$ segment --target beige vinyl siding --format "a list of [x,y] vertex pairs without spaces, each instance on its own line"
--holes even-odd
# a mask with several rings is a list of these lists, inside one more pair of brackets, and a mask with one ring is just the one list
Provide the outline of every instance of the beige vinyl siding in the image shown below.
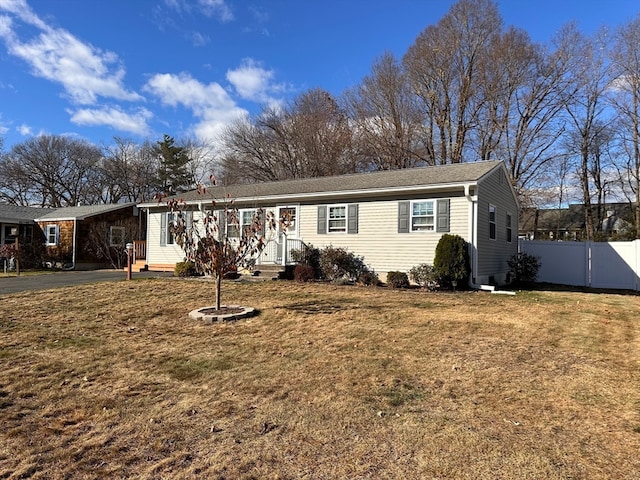
[[[300,209],[300,238],[306,243],[321,248],[331,245],[345,248],[357,255],[364,257],[364,262],[378,273],[384,282],[387,271],[401,271],[406,272],[414,266],[423,263],[432,264],[436,246],[443,233],[427,232],[398,233],[398,200],[355,202],[359,204],[358,234],[337,233],[317,234],[317,225],[318,205],[302,205]],[[468,218],[469,204],[465,197],[451,198],[450,209],[450,233],[455,233],[468,240],[469,226]]]
[[[153,210],[149,212],[148,219],[147,264],[174,264],[184,260],[184,253],[178,244],[161,245],[161,241],[160,237],[161,231],[161,217],[167,214],[167,209],[161,210]],[[194,212],[194,218],[199,217],[200,212]]]
[[[512,193],[508,178],[503,169],[499,168],[489,174],[479,183],[478,194],[478,238],[477,242],[478,248],[478,266],[476,282],[487,283],[492,276],[496,282],[503,282],[506,278],[508,271],[507,261],[517,252],[518,212],[518,207]],[[494,205],[496,209],[496,240],[489,239],[489,205]],[[512,241],[507,243],[506,218],[507,213],[511,213],[512,221]]]

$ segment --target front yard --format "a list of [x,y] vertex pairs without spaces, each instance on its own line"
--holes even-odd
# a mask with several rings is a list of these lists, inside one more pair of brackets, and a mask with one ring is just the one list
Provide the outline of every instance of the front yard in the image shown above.
[[259,308],[259,316],[229,324],[202,325],[186,317],[190,310],[211,304],[212,283],[199,280],[155,279],[100,284],[0,297],[0,478],[59,479],[63,478],[364,479],[523,479],[627,479],[640,478],[640,295],[532,292],[509,296],[467,292],[437,293],[285,282],[224,283],[222,303],[237,303]]

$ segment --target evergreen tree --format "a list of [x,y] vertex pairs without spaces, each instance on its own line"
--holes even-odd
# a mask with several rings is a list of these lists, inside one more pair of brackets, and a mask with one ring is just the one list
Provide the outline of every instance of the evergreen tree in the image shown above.
[[166,193],[176,193],[187,190],[194,186],[194,180],[188,165],[191,160],[185,148],[175,145],[174,138],[164,133],[163,141],[158,141],[154,148],[154,152],[158,160],[158,172],[157,179],[159,187]]

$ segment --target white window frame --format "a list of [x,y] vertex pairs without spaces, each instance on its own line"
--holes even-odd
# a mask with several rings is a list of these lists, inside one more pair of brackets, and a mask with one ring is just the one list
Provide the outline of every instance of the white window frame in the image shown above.
[[[327,205],[327,226],[326,230],[328,234],[346,234],[348,230],[348,204],[339,204],[335,205]],[[332,217],[331,212],[338,209],[344,209],[344,217]],[[344,222],[344,227],[338,227],[332,226],[332,222]]]
[[[46,227],[46,246],[54,246],[58,245],[59,237],[59,230],[57,224],[47,224]],[[53,238],[53,241],[50,240]]]
[[[240,237],[244,236],[246,229],[252,225],[255,214],[256,215],[258,208],[253,208],[251,209],[243,209],[239,210],[239,229]],[[245,220],[245,215],[249,217]]]
[[121,226],[109,226],[109,243],[110,247],[119,247],[124,246],[125,242],[125,227]]
[[507,243],[512,243],[513,237],[513,229],[512,225],[513,217],[511,213],[507,211],[506,216],[506,239]]
[[286,233],[288,237],[297,237],[298,231],[298,223],[299,209],[297,205],[281,205],[277,207],[278,217],[278,223],[277,227],[279,232],[283,230],[280,224],[280,220],[282,219],[282,211],[285,210],[293,211],[293,219],[290,225],[286,228]]
[[488,212],[489,240],[497,240],[497,209],[495,205],[489,204]]
[[167,221],[166,226],[167,224],[166,237],[166,245],[175,245],[175,237],[172,231],[172,226],[176,226],[177,217],[177,213],[173,212],[167,212]]
[[[409,215],[409,229],[410,233],[432,233],[436,232],[436,219],[437,199],[429,199],[427,200],[419,200],[411,201]],[[431,213],[424,215],[414,215],[414,205],[418,204],[431,204]],[[413,220],[419,218],[431,219],[431,224],[427,223],[423,225],[416,225]],[[419,228],[421,227],[427,227],[425,228]]]

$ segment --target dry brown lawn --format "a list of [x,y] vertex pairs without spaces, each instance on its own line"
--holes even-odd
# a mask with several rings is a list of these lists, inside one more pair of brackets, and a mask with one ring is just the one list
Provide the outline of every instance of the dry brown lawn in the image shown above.
[[0,479],[185,479],[640,479],[640,296],[566,292],[525,292],[512,297],[478,292],[436,293],[282,282],[224,284],[222,301],[258,307],[259,316],[229,324],[202,325],[186,317],[189,310],[211,304],[212,283],[198,280],[158,279],[101,284],[30,293],[0,296]]

